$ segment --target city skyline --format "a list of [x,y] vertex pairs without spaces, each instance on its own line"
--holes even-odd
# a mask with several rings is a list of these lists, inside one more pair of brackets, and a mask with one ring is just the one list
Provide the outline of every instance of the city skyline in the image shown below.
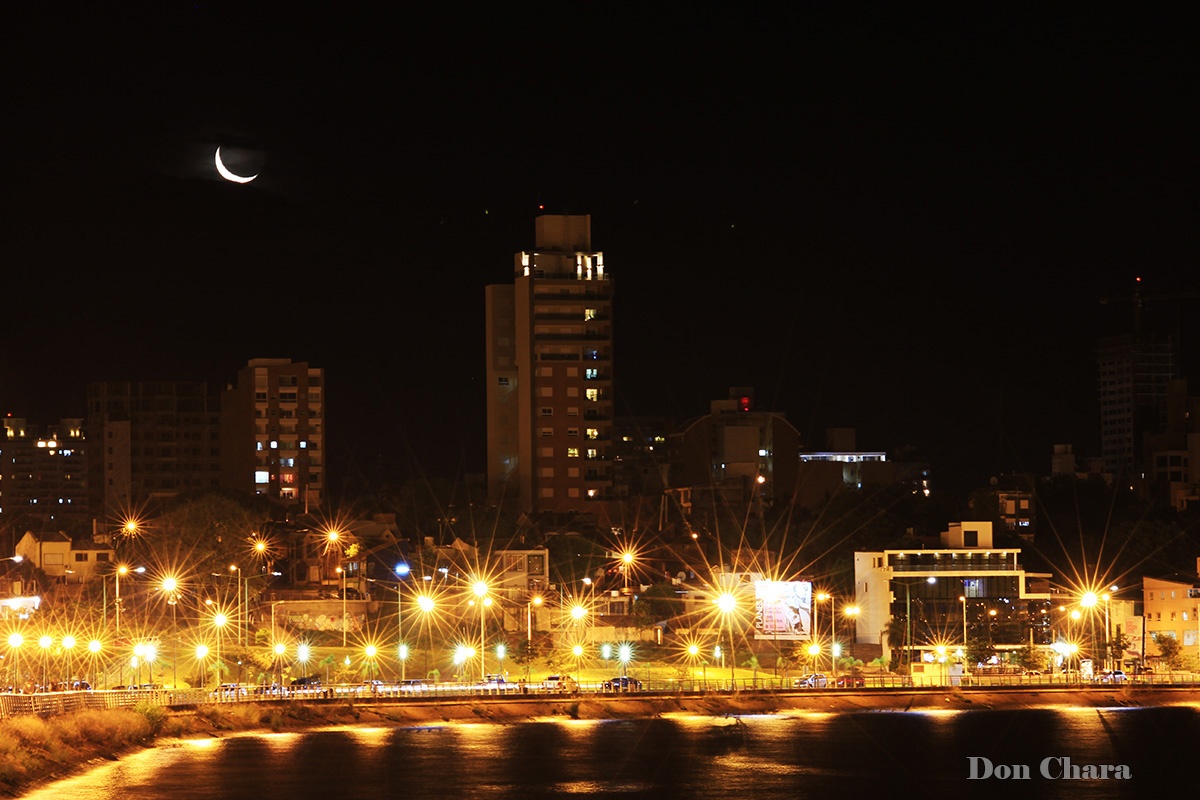
[[[694,11],[687,18],[608,19],[584,12],[526,20],[517,12],[394,28],[369,15],[272,15],[219,4],[171,4],[127,20],[107,9],[72,24],[18,16],[25,73],[15,98],[13,273],[0,360],[0,410],[44,425],[83,412],[84,386],[100,380],[206,380],[219,390],[251,358],[283,356],[327,371],[333,470],[361,481],[484,471],[484,286],[510,280],[513,253],[532,247],[537,213],[588,214],[614,283],[617,415],[698,417],[731,386],[755,386],[760,407],[783,412],[814,450],[828,427],[856,427],[862,448],[892,451],[911,444],[948,480],[969,485],[1001,471],[1048,472],[1051,444],[1072,443],[1081,456],[1098,455],[1094,345],[1129,322],[1136,276],[1146,296],[1188,294],[1195,178],[1195,57],[1166,25],[1114,17],[969,20],[811,9],[774,13]],[[212,156],[219,145],[230,169],[259,177],[243,185],[221,179]],[[1192,308],[1182,300],[1157,304],[1164,315]]]

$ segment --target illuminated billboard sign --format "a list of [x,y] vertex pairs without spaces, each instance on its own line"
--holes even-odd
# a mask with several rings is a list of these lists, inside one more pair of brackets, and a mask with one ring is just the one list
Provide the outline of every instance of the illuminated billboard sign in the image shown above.
[[813,600],[812,583],[808,581],[755,581],[755,606],[754,623],[755,639],[808,641],[812,638]]

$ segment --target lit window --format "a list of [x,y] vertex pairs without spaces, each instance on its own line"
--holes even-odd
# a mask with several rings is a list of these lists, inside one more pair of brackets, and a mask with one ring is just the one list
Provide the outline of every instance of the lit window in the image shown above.
[[567,454],[569,458],[579,458],[579,448],[575,447],[571,447],[567,449]]
[[590,380],[594,380],[598,378],[598,369],[594,368],[587,368],[585,371],[585,379]]
[[588,308],[584,310],[584,321],[596,319],[597,312],[595,308]]
[[260,485],[269,483],[269,473],[264,470],[257,470],[255,473],[255,483]]
[[596,459],[598,455],[598,451],[592,447],[587,450],[587,459]]
[[599,390],[592,388],[587,389],[585,394],[587,401],[592,402],[597,402],[599,395]]
[[598,429],[592,428],[588,428],[586,431],[586,438],[593,440],[598,439],[599,434]]

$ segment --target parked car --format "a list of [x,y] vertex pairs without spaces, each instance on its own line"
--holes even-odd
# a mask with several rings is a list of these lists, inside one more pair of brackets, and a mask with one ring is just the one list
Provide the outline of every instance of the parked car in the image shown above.
[[247,696],[247,689],[243,684],[229,683],[218,685],[218,688],[212,692],[212,696],[221,699],[240,699]]
[[364,691],[368,691],[372,693],[377,693],[383,690],[385,686],[384,681],[377,679],[370,679],[362,682],[361,686]]
[[543,690],[550,692],[573,692],[578,690],[578,685],[575,679],[568,675],[550,675],[543,682]]
[[490,674],[485,677],[484,681],[479,687],[485,691],[495,691],[503,689],[507,686],[505,676],[500,674]]
[[1104,672],[1099,676],[1099,681],[1103,683],[1120,683],[1126,681],[1127,679],[1126,673],[1122,670],[1113,670]]
[[302,676],[294,678],[290,681],[290,690],[297,692],[316,692],[321,690],[321,683],[319,678],[315,676]]
[[794,688],[826,688],[828,685],[828,677],[823,673],[812,673],[801,678],[798,678],[793,681]]
[[865,678],[858,676],[842,676],[837,678],[836,685],[839,688],[860,688],[865,687]]
[[628,676],[618,676],[604,682],[603,687],[604,691],[622,691],[626,692],[633,691],[640,691],[642,688],[642,681]]

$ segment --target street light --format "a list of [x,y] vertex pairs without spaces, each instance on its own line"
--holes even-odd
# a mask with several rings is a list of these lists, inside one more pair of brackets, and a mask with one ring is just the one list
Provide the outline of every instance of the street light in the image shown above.
[[395,566],[394,571],[398,579],[397,586],[397,648],[401,647],[404,641],[402,623],[402,592],[403,582],[409,575],[411,571],[407,563],[401,562]]
[[167,601],[171,608],[172,614],[172,632],[173,636],[172,659],[173,688],[178,686],[177,675],[178,647],[179,641],[176,614],[176,610],[178,602],[178,580],[172,576],[166,576],[162,582],[162,590],[168,594]]
[[417,606],[424,616],[423,625],[429,632],[429,639],[425,654],[424,664],[426,678],[429,673],[429,652],[432,648],[432,630],[429,625],[429,621],[428,616],[433,612],[435,605],[433,598],[425,593],[417,596]]
[[283,685],[282,682],[282,658],[286,651],[286,645],[281,642],[275,642],[273,649],[276,661],[277,673],[277,685],[281,696],[282,694]]
[[43,652],[43,663],[42,680],[41,684],[44,692],[46,690],[47,682],[48,652],[53,643],[53,639],[49,635],[44,635],[39,638],[38,642]]
[[99,640],[93,639],[88,644],[88,649],[90,658],[91,672],[91,679],[90,683],[93,688],[101,688],[96,686],[96,661],[103,646]]
[[120,577],[131,572],[138,573],[145,573],[145,567],[143,566],[131,569],[128,565],[122,564],[117,566],[114,572],[115,582],[115,597],[114,601],[115,615],[115,630],[119,635],[120,627],[121,604],[120,587]]
[[[817,641],[820,633],[818,614],[817,615],[818,608],[815,603],[813,606],[813,620],[811,638],[815,642]],[[813,596],[816,603],[823,603],[830,600],[831,608],[830,615],[832,619],[834,613],[832,600],[833,600],[832,594],[822,591]],[[819,668],[819,662],[816,666]]]
[[67,669],[66,679],[68,684],[68,688],[71,688],[72,673],[72,651],[76,644],[76,640],[74,636],[68,635],[62,638],[61,645],[66,653]]
[[968,633],[967,620],[967,599],[965,595],[958,597],[962,605],[963,635],[963,642],[964,664],[965,662],[965,654],[967,651]]
[[732,613],[736,610],[737,604],[736,598],[733,594],[726,592],[717,597],[716,603],[725,620],[728,627],[730,658],[730,691],[736,691],[735,665],[735,653],[732,624]]
[[346,648],[347,642],[347,623],[346,619],[347,611],[347,603],[345,581],[345,577],[346,573],[342,566],[338,565],[335,570],[340,575],[342,606],[341,624],[342,632],[342,646]]
[[532,606],[540,606],[543,602],[543,598],[539,595],[532,598],[527,604],[527,642],[531,643],[532,639],[532,631],[533,627],[532,620]]
[[[911,608],[911,585],[923,581],[929,584],[933,584],[937,582],[937,578],[932,575],[926,578],[918,580],[893,581],[898,582],[902,582],[905,587],[906,595],[906,631],[905,654],[907,657],[907,663],[911,668],[912,660],[912,631]],[[905,659],[901,658],[902,666],[904,665]]]
[[480,658],[481,680],[486,681],[485,659],[486,641],[484,607],[491,604],[491,598],[487,596],[488,588],[487,583],[481,580],[474,583],[472,589],[479,602],[480,620]]
[[213,618],[213,623],[217,630],[217,642],[216,653],[214,661],[214,667],[217,673],[218,695],[218,699],[220,698],[221,670],[221,654],[222,633],[224,627],[228,621],[227,615],[217,612]]
[[11,669],[16,673],[13,682],[13,688],[14,692],[21,692],[23,688],[21,685],[19,669],[17,669],[19,649],[24,642],[24,637],[19,633],[14,632],[10,634],[7,641],[10,652],[13,656],[13,660]]

